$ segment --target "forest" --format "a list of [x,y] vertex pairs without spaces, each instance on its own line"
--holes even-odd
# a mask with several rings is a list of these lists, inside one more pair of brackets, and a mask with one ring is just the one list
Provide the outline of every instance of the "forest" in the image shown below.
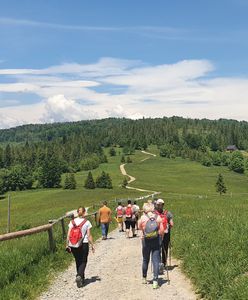
[[246,151],[248,147],[248,122],[222,119],[218,120],[196,119],[188,119],[181,117],[146,118],[137,120],[113,118],[66,123],[27,125],[8,129],[0,130],[0,192],[3,193],[9,190],[20,190],[38,187],[50,188],[60,186],[62,173],[74,173],[81,170],[91,170],[108,161],[103,149],[107,147],[119,147],[124,155],[131,155],[136,150],[144,150],[150,145],[158,145],[161,157],[173,158],[178,156],[197,161],[208,167],[212,165],[223,165],[238,173],[244,173],[248,166],[246,157],[239,150],[232,153],[225,151],[228,145],[234,145],[240,150]]

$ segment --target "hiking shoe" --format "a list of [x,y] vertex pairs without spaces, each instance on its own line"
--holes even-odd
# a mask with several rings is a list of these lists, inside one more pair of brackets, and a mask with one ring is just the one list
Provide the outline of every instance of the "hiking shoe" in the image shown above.
[[158,281],[157,280],[153,280],[153,289],[158,289],[159,288],[158,283]]
[[81,288],[83,285],[83,281],[80,275],[77,275],[76,278],[76,283],[78,288]]
[[147,284],[147,279],[148,278],[144,277],[142,279],[142,284]]

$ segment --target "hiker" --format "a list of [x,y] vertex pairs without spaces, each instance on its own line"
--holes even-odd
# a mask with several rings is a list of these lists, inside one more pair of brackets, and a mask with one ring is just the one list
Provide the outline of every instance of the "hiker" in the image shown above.
[[165,229],[165,233],[162,241],[161,242],[162,264],[161,268],[164,268],[167,264],[168,250],[170,242],[170,231],[174,224],[173,221],[173,216],[171,212],[167,210],[164,210],[164,200],[162,199],[158,199],[156,202],[156,208],[155,213],[161,217],[163,221],[163,224]]
[[147,285],[147,275],[148,267],[150,259],[150,255],[152,256],[153,272],[153,288],[156,289],[158,288],[158,281],[160,258],[160,239],[162,239],[164,234],[164,229],[161,217],[154,213],[154,205],[151,203],[144,203],[143,208],[144,213],[141,217],[138,223],[138,226],[142,233],[141,240],[142,238],[142,247],[143,263],[142,265],[143,283]]
[[123,223],[124,209],[121,203],[122,202],[118,202],[118,207],[116,209],[116,219],[118,224],[119,232],[124,232],[123,227]]
[[112,211],[107,207],[107,203],[108,202],[104,201],[102,206],[99,210],[98,215],[99,221],[101,225],[102,235],[102,239],[105,240],[106,240],[108,235],[109,225],[111,221],[111,217]]
[[134,237],[136,236],[135,231],[135,214],[133,209],[131,200],[128,200],[127,206],[125,208],[125,218],[126,236],[128,238],[130,238],[130,229],[132,229],[132,237]]
[[90,243],[93,254],[95,251],[93,240],[90,230],[93,227],[89,220],[86,219],[85,216],[86,209],[82,206],[77,209],[78,216],[69,222],[68,228],[69,226],[66,245],[66,250],[70,253],[71,251],[75,259],[76,265],[76,272],[77,270],[76,279],[77,286],[78,288],[82,287],[85,279],[85,272],[89,251],[89,243]]
[[135,227],[137,231],[138,229],[138,223],[140,208],[137,204],[137,201],[134,201],[133,208],[135,216]]

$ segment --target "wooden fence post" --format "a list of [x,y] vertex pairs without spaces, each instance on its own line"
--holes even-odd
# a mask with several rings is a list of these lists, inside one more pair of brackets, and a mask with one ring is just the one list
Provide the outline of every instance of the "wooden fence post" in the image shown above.
[[11,211],[10,195],[8,195],[8,213],[7,228],[7,233],[10,233],[10,213],[11,215],[10,209]]
[[66,233],[64,219],[63,217],[61,220],[62,231],[62,235],[63,239],[66,237]]
[[55,243],[53,235],[53,227],[51,226],[48,230],[49,243],[50,251],[53,252],[55,251]]

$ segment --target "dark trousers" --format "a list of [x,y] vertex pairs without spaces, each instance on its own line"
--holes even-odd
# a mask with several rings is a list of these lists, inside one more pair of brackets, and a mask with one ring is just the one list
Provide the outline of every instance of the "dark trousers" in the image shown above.
[[89,244],[87,243],[83,243],[80,247],[76,248],[71,247],[72,253],[75,259],[76,264],[77,276],[80,275],[83,280],[85,276],[85,268],[86,268],[89,251]]
[[162,255],[162,263],[165,265],[163,266],[167,265],[168,250],[170,241],[170,230],[169,232],[165,234],[163,239],[161,247]]
[[159,271],[160,255],[160,251],[159,238],[155,238],[157,239],[145,240],[147,239],[142,240],[142,246],[143,262],[142,269],[143,277],[147,277],[148,266],[149,264],[150,259],[150,255],[152,256],[153,272],[153,280],[157,280],[158,279]]

